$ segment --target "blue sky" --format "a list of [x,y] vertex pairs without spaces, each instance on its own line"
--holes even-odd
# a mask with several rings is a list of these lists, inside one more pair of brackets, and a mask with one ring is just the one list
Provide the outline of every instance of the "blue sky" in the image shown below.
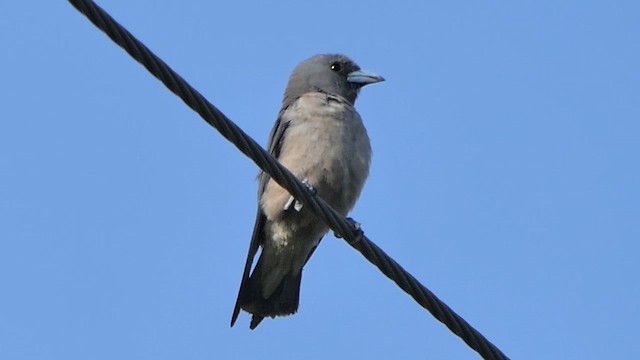
[[[356,105],[367,126],[374,152],[371,174],[353,214],[368,236],[508,355],[520,359],[640,358],[637,324],[640,319],[640,269],[637,258],[640,248],[640,4],[632,1],[410,2],[329,1],[319,3],[207,2],[101,1],[101,5],[255,139],[264,145],[279,107],[286,79],[296,63],[316,53],[345,52],[365,69],[384,75],[388,81],[364,88]],[[248,329],[249,316],[243,314],[233,329],[229,325],[254,219],[257,168],[64,1],[35,3],[5,1],[0,4],[0,64],[4,68],[0,125],[0,359],[207,359],[222,358],[304,359],[398,358],[475,359],[477,355],[341,240],[327,236],[304,271],[300,310],[295,316],[265,321],[255,332]]]

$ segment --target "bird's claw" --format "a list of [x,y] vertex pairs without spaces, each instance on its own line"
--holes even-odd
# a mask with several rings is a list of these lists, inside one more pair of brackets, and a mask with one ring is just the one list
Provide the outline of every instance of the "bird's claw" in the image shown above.
[[293,196],[290,196],[288,200],[287,201],[284,206],[284,210],[288,210],[289,209],[291,205],[294,201],[295,200]]
[[309,190],[310,191],[311,191],[313,195],[315,195],[317,191],[316,190],[309,182],[307,178],[306,178],[302,180],[302,184],[306,186]]
[[[353,232],[355,236],[355,240],[350,243],[355,243],[359,241],[362,237],[364,234],[363,230],[361,228],[361,224],[357,222],[353,219],[349,217],[345,218],[350,224],[353,228]],[[339,239],[343,237],[338,234],[338,233],[334,232],[334,236]]]
[[[298,212],[303,208],[303,203],[302,203],[297,200],[292,196],[290,196],[284,206],[284,210],[288,210],[291,206],[293,203],[294,207],[294,210]],[[315,196],[316,192],[316,191],[314,187],[309,183],[308,179],[303,179],[302,182]]]

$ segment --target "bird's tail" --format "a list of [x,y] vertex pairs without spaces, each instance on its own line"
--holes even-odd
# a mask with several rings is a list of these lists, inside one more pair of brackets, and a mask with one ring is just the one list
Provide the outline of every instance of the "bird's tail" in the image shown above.
[[253,315],[250,328],[253,329],[266,317],[284,316],[292,314],[296,312],[298,308],[302,270],[295,272],[290,271],[284,275],[271,293],[265,299],[265,279],[272,278],[266,271],[273,271],[274,267],[269,264],[265,265],[268,261],[269,255],[263,251],[251,275],[241,287],[238,297],[238,303],[241,308]]

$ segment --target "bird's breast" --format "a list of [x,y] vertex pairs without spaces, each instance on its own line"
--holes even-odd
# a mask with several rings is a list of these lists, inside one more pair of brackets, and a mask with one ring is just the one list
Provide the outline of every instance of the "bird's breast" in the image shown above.
[[303,95],[283,114],[283,120],[289,122],[281,147],[279,160],[301,180],[306,179],[326,201],[340,212],[346,214],[353,206],[368,174],[371,151],[369,140],[361,118],[352,105],[342,98],[319,93]]

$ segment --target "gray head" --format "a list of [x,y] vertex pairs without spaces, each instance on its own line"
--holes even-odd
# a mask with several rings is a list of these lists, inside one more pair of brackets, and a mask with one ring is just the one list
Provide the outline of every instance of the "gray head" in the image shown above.
[[381,76],[362,71],[359,66],[346,56],[342,55],[332,55],[323,54],[316,55],[298,64],[290,76],[285,92],[283,103],[283,109],[289,105],[299,97],[306,93],[313,92],[321,92],[329,94],[342,96],[353,105],[360,89],[365,85],[379,82],[385,80]]

